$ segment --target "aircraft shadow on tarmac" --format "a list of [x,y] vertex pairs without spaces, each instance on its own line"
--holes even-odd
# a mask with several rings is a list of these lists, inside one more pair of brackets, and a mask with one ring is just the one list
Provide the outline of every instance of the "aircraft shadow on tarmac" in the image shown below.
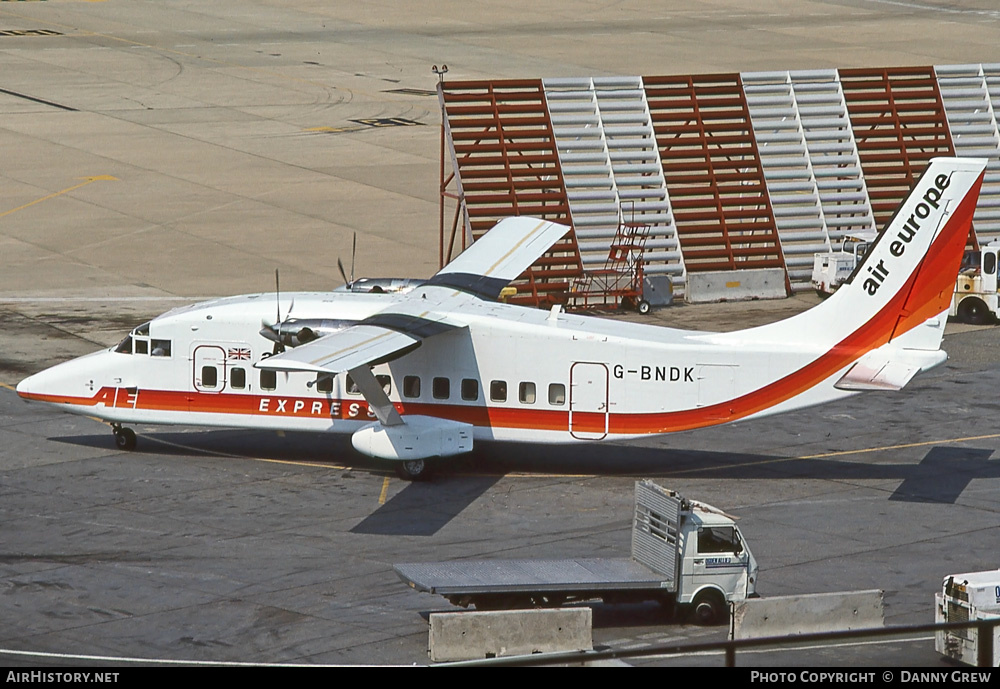
[[[508,474],[627,476],[667,479],[671,477],[731,480],[821,479],[826,480],[900,480],[889,501],[954,504],[972,479],[1000,478],[1000,461],[991,459],[994,450],[949,446],[932,446],[918,464],[859,462],[833,458],[801,459],[762,454],[655,448],[623,444],[566,446],[523,444],[515,445],[484,442],[469,455],[442,460],[430,481],[409,484],[351,530],[358,533],[393,535],[433,535]],[[196,432],[153,432],[140,435],[138,451],[167,456],[267,459],[337,465],[378,474],[388,474],[388,465],[353,452],[348,437],[290,433],[281,438],[274,433],[222,430],[208,430]],[[113,448],[111,436],[90,434],[51,438],[56,441],[86,447]]]

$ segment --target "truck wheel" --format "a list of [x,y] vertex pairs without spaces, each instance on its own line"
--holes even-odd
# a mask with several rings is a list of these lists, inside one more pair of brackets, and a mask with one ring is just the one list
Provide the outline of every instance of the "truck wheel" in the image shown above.
[[718,591],[710,589],[700,592],[695,598],[691,606],[691,610],[694,618],[698,624],[707,626],[721,624],[725,615],[725,602],[724,598]]
[[396,463],[395,469],[397,474],[401,479],[409,481],[417,481],[426,480],[430,474],[430,469],[426,460],[422,459],[416,459],[414,460],[407,460]]
[[963,322],[976,325],[980,325],[986,323],[990,315],[989,309],[983,301],[975,297],[968,297],[959,304],[958,313],[959,317]]
[[651,305],[649,301],[640,298],[636,305],[636,309],[639,314],[643,315],[647,315],[651,310]]

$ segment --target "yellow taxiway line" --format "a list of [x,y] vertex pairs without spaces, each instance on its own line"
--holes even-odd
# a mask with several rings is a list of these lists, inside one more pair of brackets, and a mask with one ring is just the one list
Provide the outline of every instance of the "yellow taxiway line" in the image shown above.
[[117,178],[109,175],[101,175],[83,178],[85,181],[62,190],[45,196],[15,208],[0,213],[1,218],[45,201],[70,192],[90,184],[96,181],[117,181]]

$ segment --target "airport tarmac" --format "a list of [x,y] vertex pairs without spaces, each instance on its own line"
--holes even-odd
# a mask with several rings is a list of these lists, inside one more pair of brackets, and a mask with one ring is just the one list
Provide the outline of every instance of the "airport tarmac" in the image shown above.
[[[632,482],[645,476],[735,514],[760,564],[759,589],[763,596],[883,588],[888,624],[915,624],[933,621],[933,594],[945,574],[995,567],[1000,510],[1000,435],[994,423],[1000,327],[980,327],[946,337],[951,360],[897,394],[871,395],[775,418],[635,443],[568,447],[482,445],[472,457],[457,459],[432,482],[406,484],[381,465],[354,454],[346,440],[304,435],[139,427],[139,451],[119,453],[105,424],[19,401],[10,389],[0,390],[0,513],[4,527],[0,605],[0,655],[6,663],[78,664],[83,656],[220,662],[426,664],[427,612],[451,608],[442,598],[410,591],[391,572],[394,562],[476,557],[627,556]],[[594,643],[621,650],[686,640],[723,639],[726,630],[667,623],[656,606],[597,606]],[[931,640],[815,649],[797,653],[740,656],[740,665],[938,665]],[[648,663],[721,665],[719,656]],[[24,657],[10,651],[56,654]]]
[[[1000,469],[995,394],[1000,373],[999,327],[951,326],[944,344],[952,359],[899,393],[864,396],[805,412],[636,443],[567,448],[483,446],[429,483],[404,484],[383,466],[356,455],[342,438],[141,427],[138,452],[117,451],[106,425],[20,402],[10,387],[25,374],[114,342],[146,317],[199,297],[271,290],[276,266],[284,289],[325,289],[340,283],[336,263],[358,233],[358,274],[428,276],[438,267],[438,115],[431,64],[448,63],[451,78],[672,73],[1000,61],[1000,15],[987,0],[909,3],[888,1],[659,3],[651,17],[647,3],[297,3],[83,2],[0,2],[0,378],[0,652],[4,664],[75,665],[90,657],[193,662],[427,664],[427,611],[450,609],[445,600],[408,590],[392,573],[393,562],[471,557],[626,555],[633,480],[648,476],[737,515],[759,563],[762,595],[884,588],[888,624],[931,622],[934,593],[946,573],[998,567]],[[722,639],[725,631],[669,623],[651,606],[597,606],[594,643],[620,650],[682,640]],[[931,640],[740,656],[740,665],[937,665]],[[729,329],[779,317],[816,302],[804,294],[784,302],[682,306],[657,315],[676,326]],[[719,656],[642,663],[719,665]]]

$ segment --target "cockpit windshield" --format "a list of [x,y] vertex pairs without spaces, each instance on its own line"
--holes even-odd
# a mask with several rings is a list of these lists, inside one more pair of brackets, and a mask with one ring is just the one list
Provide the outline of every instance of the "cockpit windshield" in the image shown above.
[[118,353],[144,355],[150,355],[156,357],[171,357],[171,341],[164,339],[153,339],[149,338],[150,322],[138,326],[115,347],[114,351]]

